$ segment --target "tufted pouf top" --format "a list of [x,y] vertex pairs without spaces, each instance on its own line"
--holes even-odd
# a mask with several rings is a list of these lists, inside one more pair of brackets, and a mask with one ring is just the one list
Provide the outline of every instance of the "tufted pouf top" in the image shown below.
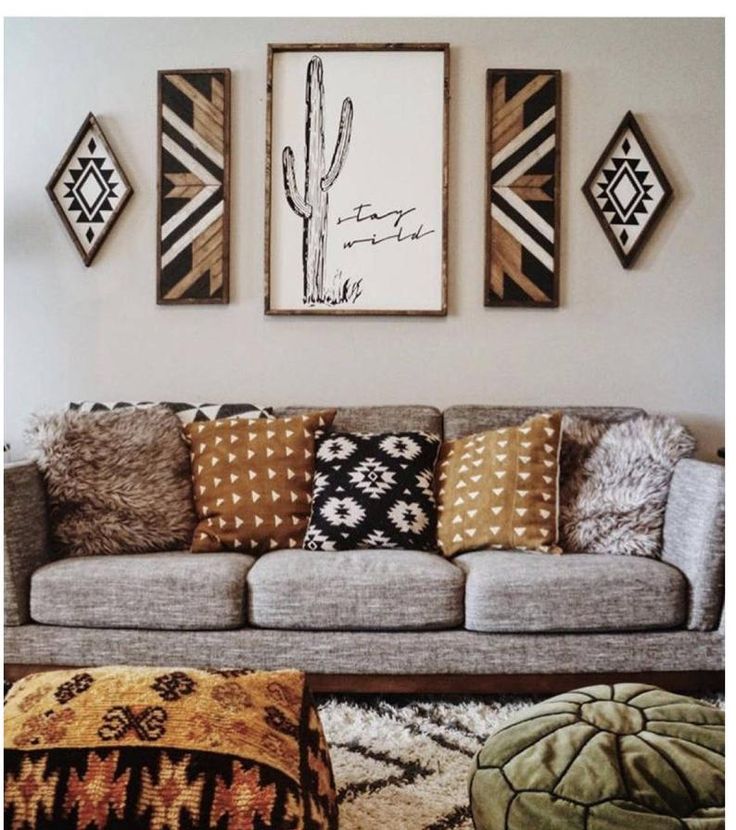
[[472,814],[476,830],[528,830],[536,827],[546,830],[721,830],[724,826],[724,712],[710,705],[639,683],[587,687],[560,695],[528,709],[493,733],[475,757],[470,784]]

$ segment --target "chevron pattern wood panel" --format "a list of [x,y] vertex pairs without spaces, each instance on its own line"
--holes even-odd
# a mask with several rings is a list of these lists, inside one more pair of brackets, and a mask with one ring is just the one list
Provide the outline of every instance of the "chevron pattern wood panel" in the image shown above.
[[159,72],[159,185],[158,214],[158,279],[157,298],[159,304],[186,303],[229,303],[230,69],[163,71]]
[[559,70],[487,70],[487,192],[485,306],[558,307],[559,259],[560,103],[561,74]]

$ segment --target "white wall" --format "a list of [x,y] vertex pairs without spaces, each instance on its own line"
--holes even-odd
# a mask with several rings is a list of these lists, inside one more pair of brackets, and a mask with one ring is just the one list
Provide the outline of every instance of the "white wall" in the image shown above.
[[[697,20],[455,19],[15,20],[5,23],[5,212],[6,436],[19,450],[24,422],[31,411],[63,404],[67,399],[246,399],[267,403],[539,403],[632,404],[678,416],[693,429],[700,442],[700,456],[711,460],[724,439],[724,55],[722,22]],[[449,310],[448,318],[266,318],[262,298],[266,46],[267,42],[444,41],[451,42]],[[483,308],[485,93],[486,67],[559,68],[563,71],[561,308],[557,311]],[[233,71],[232,301],[228,307],[157,307],[155,300],[156,166],[156,70],[228,65]],[[579,189],[626,109],[634,110],[673,184],[676,197],[634,269],[623,271]],[[135,194],[89,270],[82,265],[43,188],[86,113],[96,113],[135,187]]]

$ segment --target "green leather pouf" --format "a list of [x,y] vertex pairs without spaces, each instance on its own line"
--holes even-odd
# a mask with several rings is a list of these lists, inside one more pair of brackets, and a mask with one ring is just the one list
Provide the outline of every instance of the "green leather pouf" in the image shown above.
[[707,704],[641,684],[585,687],[553,698],[527,710],[492,734],[475,758],[470,784],[472,814],[476,830],[690,830],[721,830],[724,826],[724,712]]

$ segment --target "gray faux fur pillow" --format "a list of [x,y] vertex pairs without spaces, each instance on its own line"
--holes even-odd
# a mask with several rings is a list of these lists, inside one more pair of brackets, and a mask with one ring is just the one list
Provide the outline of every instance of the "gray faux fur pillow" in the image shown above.
[[601,423],[566,415],[563,419],[563,431],[560,470],[560,543],[565,551],[588,552],[659,557],[661,552],[663,522],[670,481],[676,462],[694,452],[695,441],[686,428],[670,418],[659,416],[642,416],[619,423]]
[[29,434],[30,443],[35,447],[34,455],[45,478],[49,501],[51,534],[56,553],[63,556],[86,556],[189,548],[196,520],[193,507],[189,453],[182,436],[180,420],[170,410],[159,406],[143,410],[131,409],[100,413],[66,412],[33,418]]

